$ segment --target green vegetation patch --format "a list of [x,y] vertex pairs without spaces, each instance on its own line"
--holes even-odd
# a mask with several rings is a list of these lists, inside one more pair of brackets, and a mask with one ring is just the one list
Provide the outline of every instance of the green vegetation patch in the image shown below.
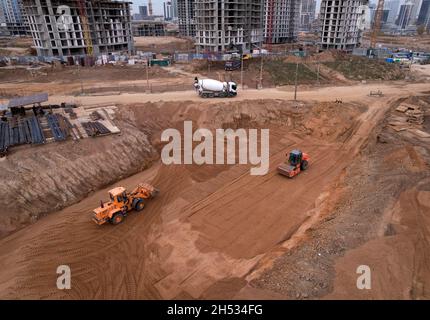
[[[285,62],[281,59],[265,59],[264,62],[264,71],[270,74],[272,80],[275,85],[291,85],[295,83],[296,63]],[[299,84],[304,83],[311,83],[317,81],[317,74],[302,63],[299,63],[298,68],[298,75],[297,79]]]
[[385,80],[400,80],[405,78],[405,73],[398,65],[375,59],[369,59],[365,57],[349,56],[344,56],[346,57],[336,59],[334,62],[323,62],[324,65],[339,72],[349,79],[354,80],[376,80],[380,79]]

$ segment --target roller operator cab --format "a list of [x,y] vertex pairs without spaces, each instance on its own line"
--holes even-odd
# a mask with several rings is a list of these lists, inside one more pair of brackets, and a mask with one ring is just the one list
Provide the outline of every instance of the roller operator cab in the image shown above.
[[287,177],[291,178],[293,177],[302,171],[306,170],[309,164],[310,159],[309,155],[299,150],[295,149],[290,152],[288,156],[288,160],[284,163],[280,164],[277,169],[278,173]]

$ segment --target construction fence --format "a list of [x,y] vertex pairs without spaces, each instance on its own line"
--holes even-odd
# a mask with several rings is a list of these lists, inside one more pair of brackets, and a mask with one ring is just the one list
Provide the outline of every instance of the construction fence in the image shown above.
[[[235,55],[234,54],[216,53],[174,53],[174,62],[189,62],[195,60],[200,60],[221,61],[228,61],[232,59]],[[300,50],[293,50],[295,51],[283,52],[266,52],[262,53],[262,55],[275,57],[290,56],[294,55],[295,56],[306,57],[306,51]],[[246,54],[247,58],[257,58],[261,56],[261,53],[257,52]]]

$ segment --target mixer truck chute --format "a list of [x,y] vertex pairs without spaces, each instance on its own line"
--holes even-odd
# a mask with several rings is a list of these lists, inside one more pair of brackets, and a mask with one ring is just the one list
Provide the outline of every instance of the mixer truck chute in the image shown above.
[[198,79],[196,76],[194,85],[199,95],[204,98],[211,97],[232,97],[237,95],[237,84],[231,81],[229,82],[223,82],[211,79]]

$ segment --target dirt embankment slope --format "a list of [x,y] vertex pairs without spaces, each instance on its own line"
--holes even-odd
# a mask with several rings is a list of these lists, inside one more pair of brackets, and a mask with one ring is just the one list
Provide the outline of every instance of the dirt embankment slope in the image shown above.
[[106,185],[144,169],[156,157],[156,153],[150,144],[146,134],[123,122],[120,126],[123,132],[119,135],[85,139],[78,142],[68,141],[60,143],[54,143],[43,146],[25,147],[14,150],[10,155],[0,160],[0,192],[2,196],[0,200],[0,237],[35,221],[43,214],[58,210],[79,201],[90,193]]

